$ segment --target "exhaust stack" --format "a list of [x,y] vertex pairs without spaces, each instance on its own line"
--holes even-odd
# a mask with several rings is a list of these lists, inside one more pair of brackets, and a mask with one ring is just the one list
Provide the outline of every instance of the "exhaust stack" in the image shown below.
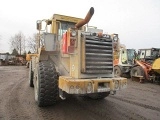
[[95,8],[91,7],[86,16],[85,19],[84,19],[76,24],[75,27],[75,28],[79,28],[88,23],[93,15],[94,13],[94,9]]

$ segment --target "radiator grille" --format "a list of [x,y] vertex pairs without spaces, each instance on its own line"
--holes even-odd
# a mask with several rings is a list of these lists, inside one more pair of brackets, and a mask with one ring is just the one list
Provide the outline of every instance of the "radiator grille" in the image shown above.
[[99,73],[97,74],[112,73],[113,71],[113,56],[112,43],[112,39],[102,38],[101,38],[94,36],[85,36],[85,71],[83,72],[88,73],[95,74]]

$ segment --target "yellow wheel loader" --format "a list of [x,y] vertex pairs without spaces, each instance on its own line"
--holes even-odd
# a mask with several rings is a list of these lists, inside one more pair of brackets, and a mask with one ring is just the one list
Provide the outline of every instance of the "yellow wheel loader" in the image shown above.
[[[114,77],[113,62],[113,40],[112,36],[107,34],[103,34],[103,30],[92,27],[85,26],[89,21],[94,13],[94,9],[92,6],[84,19],[62,15],[54,14],[51,19],[37,20],[38,39],[38,56],[32,57],[32,61],[30,67],[30,81],[34,85],[35,99],[40,107],[52,105],[60,98],[64,100],[67,94],[77,95],[82,96],[86,96],[92,99],[102,99],[106,97],[110,94],[115,94],[117,89],[118,90],[126,88],[127,84],[127,79],[125,78]],[[50,32],[48,32],[48,28],[50,28]]]

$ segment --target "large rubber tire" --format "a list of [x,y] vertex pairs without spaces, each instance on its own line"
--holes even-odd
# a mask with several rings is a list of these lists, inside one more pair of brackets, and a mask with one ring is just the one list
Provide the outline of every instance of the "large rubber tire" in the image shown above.
[[122,76],[122,71],[120,67],[119,66],[115,66],[114,69],[114,75],[115,77],[119,77]]
[[43,61],[41,62],[40,62],[38,67],[37,70],[38,73],[35,80],[35,99],[37,102],[39,107],[43,107],[53,105],[58,99],[58,90],[59,92],[58,85],[58,75],[54,66],[52,62],[50,61]]
[[90,94],[87,96],[91,99],[96,100],[100,100],[105,98],[111,93],[109,92],[104,92],[100,93],[96,93]]
[[134,76],[141,76],[145,77],[144,72],[144,70],[139,66],[135,66],[137,67],[133,67],[130,72],[131,77]]
[[32,70],[32,64],[30,60],[29,67],[29,85],[30,87],[34,87],[33,80],[33,74],[34,74]]

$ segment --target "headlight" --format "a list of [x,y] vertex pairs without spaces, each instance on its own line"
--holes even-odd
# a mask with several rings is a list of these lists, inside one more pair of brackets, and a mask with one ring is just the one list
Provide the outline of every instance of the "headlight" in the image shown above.
[[76,36],[76,31],[71,31],[71,36],[74,37]]

